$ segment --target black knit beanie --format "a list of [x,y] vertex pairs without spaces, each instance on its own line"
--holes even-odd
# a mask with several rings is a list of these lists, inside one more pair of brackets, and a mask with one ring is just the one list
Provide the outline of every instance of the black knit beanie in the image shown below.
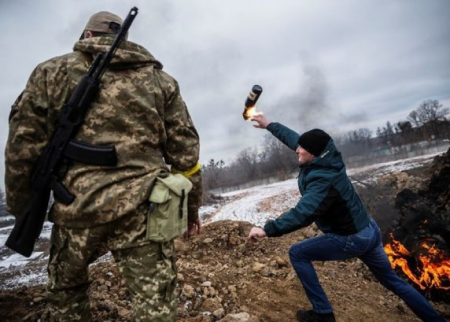
[[327,133],[320,129],[313,129],[304,133],[299,137],[298,144],[303,148],[316,157],[320,155],[324,150],[326,146],[331,138]]

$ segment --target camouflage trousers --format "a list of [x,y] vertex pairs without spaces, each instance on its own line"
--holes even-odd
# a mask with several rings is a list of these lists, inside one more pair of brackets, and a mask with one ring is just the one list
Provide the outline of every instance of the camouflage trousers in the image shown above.
[[88,295],[89,282],[88,265],[110,250],[118,266],[121,276],[126,283],[132,298],[136,321],[175,321],[177,306],[177,302],[175,294],[176,282],[176,269],[174,259],[174,246],[173,242],[158,243],[147,240],[146,233],[147,207],[140,207],[134,214],[121,218],[117,221],[92,228],[84,229],[74,229],[54,225],[51,237],[51,247],[48,268],[49,281],[47,285],[49,308],[52,321],[92,321]]

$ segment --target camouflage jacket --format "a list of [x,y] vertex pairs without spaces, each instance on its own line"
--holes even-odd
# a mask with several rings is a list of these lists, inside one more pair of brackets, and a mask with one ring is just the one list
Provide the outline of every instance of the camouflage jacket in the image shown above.
[[[134,210],[147,199],[154,179],[158,172],[170,166],[179,171],[187,171],[197,164],[199,157],[199,138],[186,106],[180,94],[178,83],[162,69],[162,65],[145,48],[125,40],[116,52],[109,68],[103,76],[100,92],[74,139],[96,145],[115,145],[118,157],[117,167],[104,167],[71,162],[61,182],[77,198],[69,206],[56,201],[51,215],[55,223],[69,227],[84,228],[112,221]],[[59,111],[87,70],[96,53],[107,51],[114,39],[110,37],[95,37],[78,41],[72,53],[51,59],[38,65],[31,75],[25,89],[13,105],[10,117],[9,134],[5,156],[6,169],[5,178],[7,209],[12,214],[19,216],[30,195],[30,174],[34,165],[53,131]],[[189,221],[198,219],[198,209],[201,203],[201,174],[198,172],[190,178],[195,185],[189,197]]]

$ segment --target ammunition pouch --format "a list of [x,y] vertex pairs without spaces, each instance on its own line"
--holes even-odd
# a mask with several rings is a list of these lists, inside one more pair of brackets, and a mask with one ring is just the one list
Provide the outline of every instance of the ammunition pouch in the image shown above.
[[184,234],[187,230],[188,218],[187,208],[188,194],[192,188],[192,184],[189,179],[180,174],[174,174],[163,172],[157,176],[149,198],[150,203],[147,221],[147,238],[152,241],[159,242],[169,241]]

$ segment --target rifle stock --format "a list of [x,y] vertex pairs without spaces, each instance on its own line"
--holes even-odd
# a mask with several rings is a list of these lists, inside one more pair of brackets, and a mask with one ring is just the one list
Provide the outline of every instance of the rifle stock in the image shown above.
[[[32,193],[29,200],[21,214],[16,219],[16,223],[5,244],[9,248],[24,256],[29,257],[34,249],[35,242],[42,230],[46,215],[51,191],[53,191],[56,200],[68,205],[76,198],[64,186],[60,181],[58,169],[76,148],[78,153],[84,149],[85,153],[79,158],[83,161],[90,161],[88,156],[92,154],[92,162],[85,162],[98,165],[115,166],[117,162],[114,146],[99,147],[95,149],[90,145],[72,141],[84,120],[86,113],[99,91],[101,78],[106,70],[115,52],[125,38],[132,23],[138,12],[137,8],[133,7],[120,28],[111,47],[107,53],[97,55],[87,73],[81,80],[59,114],[55,129],[50,139],[36,163],[32,173],[30,185]],[[68,151],[67,147],[71,147]]]
[[48,203],[50,195],[50,189],[49,189],[41,193],[33,192],[25,208],[16,220],[14,227],[9,236],[5,244],[9,248],[24,256],[29,257],[33,251],[36,239],[38,238],[41,233],[47,211]]

